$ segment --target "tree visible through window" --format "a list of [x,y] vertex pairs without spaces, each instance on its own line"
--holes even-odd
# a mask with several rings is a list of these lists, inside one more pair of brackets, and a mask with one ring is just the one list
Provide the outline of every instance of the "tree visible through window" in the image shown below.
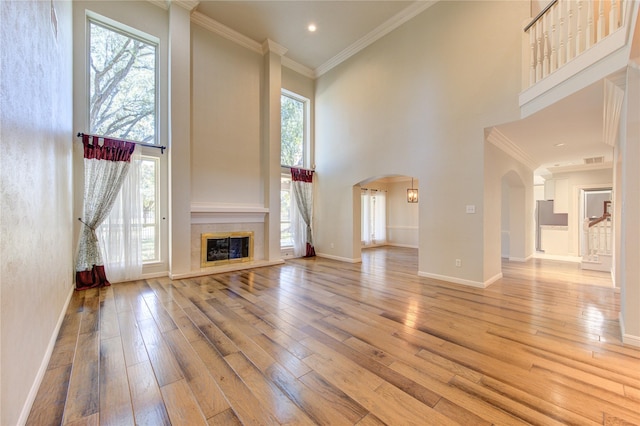
[[[152,36],[137,35],[136,29],[126,30],[117,23],[109,24],[92,19],[88,20],[89,41],[87,49],[88,59],[87,77],[89,81],[88,105],[89,109],[89,131],[93,134],[152,144],[158,144],[157,125],[157,103],[158,95],[157,72],[157,45]],[[128,197],[121,214],[112,210],[109,219],[111,226],[108,238],[126,240],[129,247],[137,246],[142,263],[161,262],[160,241],[160,178],[160,158],[153,152],[147,152],[134,164],[137,178],[130,190],[137,192],[137,197]],[[115,253],[114,258],[122,257],[122,253]]]
[[281,165],[286,166],[303,167],[305,156],[305,104],[304,102],[283,94],[281,97]]
[[156,143],[156,46],[150,43],[111,29],[90,20],[90,43],[89,66],[90,92],[89,107],[90,131],[95,134],[132,140],[137,142]]

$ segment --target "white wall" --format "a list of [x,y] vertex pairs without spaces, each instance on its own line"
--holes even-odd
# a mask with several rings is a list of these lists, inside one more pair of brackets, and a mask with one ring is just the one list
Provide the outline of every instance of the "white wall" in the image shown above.
[[[534,250],[533,229],[533,214],[534,210],[533,189],[533,171],[487,141],[485,145],[484,160],[485,173],[484,178],[484,244],[484,282],[490,282],[501,275],[501,256],[520,260],[524,260],[531,256]],[[503,253],[503,244],[508,243],[509,248]]]
[[[316,162],[319,175],[316,236],[317,252],[340,258],[357,260],[360,256],[354,235],[354,184],[374,176],[395,175],[417,176],[421,183],[419,213],[419,269],[422,275],[446,277],[475,285],[483,282],[483,176],[484,128],[519,118],[518,95],[520,89],[521,23],[529,14],[529,4],[525,2],[471,2],[439,2],[349,60],[320,77],[316,83]],[[476,205],[476,214],[465,214],[465,205]],[[462,259],[462,267],[455,268],[455,259]]]
[[[393,245],[418,248],[419,216],[419,203],[407,203],[407,189],[411,187],[411,181],[405,181],[399,182],[390,182],[387,186],[387,238],[388,244]],[[419,181],[414,179],[413,187],[419,189]]]
[[25,420],[47,364],[47,352],[52,349],[57,329],[72,289],[72,113],[72,45],[71,2],[57,1],[53,3],[57,20],[57,32],[51,25],[51,3],[39,1],[1,1],[0,6],[0,199],[2,213],[0,225],[0,301],[0,425],[14,425]]
[[224,204],[263,206],[264,200],[261,158],[261,106],[263,57],[257,53],[242,47],[199,26],[192,24],[192,120],[191,199],[193,203]]

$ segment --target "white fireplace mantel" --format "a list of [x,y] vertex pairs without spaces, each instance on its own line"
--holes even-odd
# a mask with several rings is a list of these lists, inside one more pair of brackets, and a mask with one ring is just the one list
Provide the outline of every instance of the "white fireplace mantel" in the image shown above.
[[225,223],[263,223],[265,220],[265,215],[269,213],[269,209],[262,206],[239,204],[225,204],[203,203],[191,203],[191,224],[198,224]]

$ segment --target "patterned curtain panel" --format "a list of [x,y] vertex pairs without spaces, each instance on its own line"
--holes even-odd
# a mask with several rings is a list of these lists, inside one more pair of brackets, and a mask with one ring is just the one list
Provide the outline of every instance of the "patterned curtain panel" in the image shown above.
[[104,138],[103,143],[99,145],[99,138],[89,135],[83,135],[84,153],[84,209],[76,265],[76,291],[110,284],[106,276],[97,236],[96,229],[108,215],[119,192],[130,165],[130,159],[136,144],[113,139]]
[[297,246],[304,247],[304,253],[300,253],[306,257],[310,257],[315,256],[315,251],[313,243],[312,226],[313,200],[313,171],[295,168],[291,168],[292,182],[292,194],[299,213],[304,222],[306,231],[301,235],[294,235],[294,253]]

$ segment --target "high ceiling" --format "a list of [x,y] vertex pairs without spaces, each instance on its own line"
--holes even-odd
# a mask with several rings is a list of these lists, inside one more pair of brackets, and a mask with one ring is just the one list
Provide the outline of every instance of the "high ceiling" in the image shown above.
[[[234,1],[200,0],[195,11],[260,44],[269,39],[288,49],[285,57],[304,67],[316,76],[323,73],[437,2],[437,0],[421,1],[386,0],[377,1],[363,0],[335,1],[328,0],[250,1]],[[604,156],[606,161],[612,161],[612,149],[602,142],[603,126],[603,84],[599,82],[561,101],[548,108],[519,121],[496,126],[500,132],[528,156],[532,162],[549,170],[558,165],[563,166],[583,164],[585,158]],[[314,32],[308,31],[309,24],[314,24],[318,29]]]
[[[199,2],[195,10],[245,36],[259,43],[269,39],[287,48],[286,57],[312,70],[316,70],[349,48],[394,28],[408,18],[425,9],[434,2],[430,1],[407,1],[397,0],[375,1],[312,1],[224,1],[204,0]],[[313,23],[317,28],[315,32],[310,32],[307,27]]]

